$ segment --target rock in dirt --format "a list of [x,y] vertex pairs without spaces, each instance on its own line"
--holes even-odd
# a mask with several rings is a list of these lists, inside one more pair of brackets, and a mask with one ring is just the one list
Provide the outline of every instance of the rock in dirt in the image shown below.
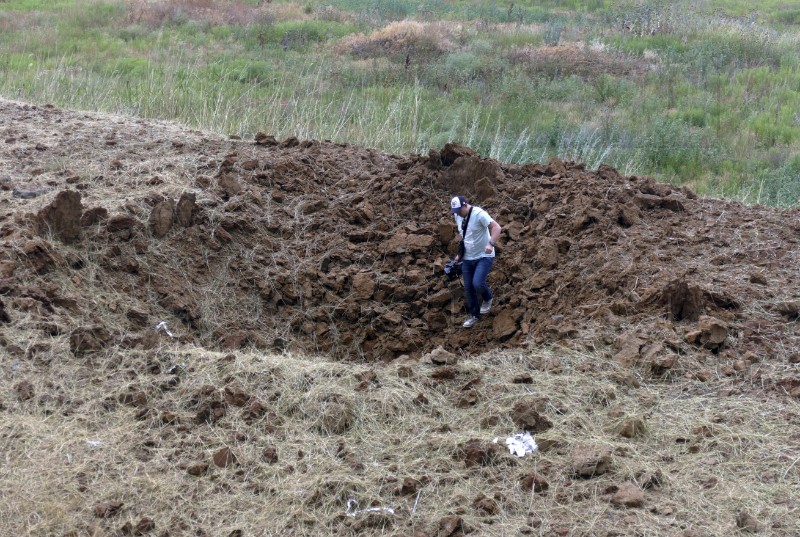
[[94,511],[95,517],[100,518],[108,518],[117,514],[123,506],[125,504],[121,501],[111,501],[99,503],[94,506]]
[[795,321],[800,317],[800,301],[786,301],[780,303],[775,306],[776,310],[782,315],[786,317],[790,320]]
[[70,335],[70,350],[76,356],[80,356],[105,349],[111,344],[112,338],[107,329],[103,326],[95,325],[96,326],[83,327],[75,329]]
[[741,512],[737,514],[735,522],[737,527],[742,531],[750,533],[757,533],[762,531],[762,525],[753,516],[746,512]]
[[465,157],[477,157],[477,153],[471,148],[453,142],[445,144],[440,153],[441,164],[446,167],[452,165],[458,158]]
[[610,448],[606,446],[592,445],[577,445],[572,452],[572,468],[575,474],[579,476],[588,478],[604,474],[610,470],[612,453]]
[[178,225],[182,227],[189,227],[192,225],[196,208],[196,194],[192,193],[184,192],[177,203],[175,213],[175,219]]
[[25,401],[29,400],[33,398],[35,394],[33,385],[27,380],[23,380],[18,383],[14,386],[17,396],[20,401]]
[[611,504],[629,507],[641,507],[644,502],[644,492],[634,483],[628,482],[621,485],[611,498]]
[[14,274],[17,268],[17,264],[13,261],[8,260],[4,261],[0,261],[0,279],[11,278]]
[[459,516],[447,516],[439,520],[437,537],[453,537],[460,534],[464,531],[463,524],[463,519]]
[[218,187],[224,200],[235,196],[241,193],[243,190],[241,183],[232,175],[225,174],[218,179]]
[[729,329],[727,323],[713,317],[707,316],[702,316],[698,324],[699,335],[697,343],[708,349],[713,350],[721,348],[727,338]]
[[73,242],[80,237],[82,208],[81,201],[81,194],[76,191],[67,190],[58,193],[54,201],[40,210],[37,216],[41,233],[51,233],[65,243]]
[[273,446],[267,446],[263,451],[261,456],[262,460],[268,464],[274,464],[278,462],[278,454],[277,449]]
[[523,490],[528,491],[532,491],[536,493],[543,493],[549,489],[549,483],[544,476],[536,473],[532,473],[524,476],[520,479],[520,483]]
[[500,506],[495,499],[488,497],[484,494],[481,494],[476,497],[472,504],[473,508],[481,515],[497,515],[500,511]]
[[458,363],[458,356],[445,350],[443,346],[439,346],[432,351],[424,356],[423,355],[423,360],[430,360],[431,363],[435,365],[454,365]]
[[703,294],[701,289],[696,286],[690,286],[686,280],[682,279],[676,279],[669,283],[662,293],[662,302],[667,305],[671,320],[676,321],[680,321],[684,320],[693,322],[698,320],[702,312],[703,300]]
[[208,472],[209,464],[203,462],[200,462],[189,465],[186,469],[188,474],[196,477],[204,475]]
[[96,207],[85,210],[80,219],[80,225],[83,227],[88,227],[104,221],[108,219],[108,210],[102,207]]
[[0,323],[10,323],[11,319],[5,307],[5,305],[1,298],[0,301]]
[[536,410],[542,402],[538,399],[526,400],[517,401],[512,410],[510,416],[513,422],[525,432],[536,433],[543,432],[553,427],[552,421],[543,416]]
[[336,396],[334,400],[324,401],[319,405],[313,415],[315,415],[314,428],[319,432],[323,434],[342,434],[350,428],[353,422],[354,417],[352,405],[347,401]]
[[25,242],[23,246],[23,254],[31,264],[34,271],[38,274],[43,274],[49,272],[53,266],[57,264],[58,256],[52,252],[49,244],[41,239],[36,238]]
[[238,407],[243,407],[251,401],[252,397],[250,394],[237,386],[229,385],[224,388],[223,393],[226,402],[230,405]]
[[140,519],[134,528],[134,535],[143,535],[150,532],[154,531],[156,528],[156,524],[151,518],[145,517]]
[[647,424],[645,418],[636,416],[629,416],[624,418],[621,422],[616,425],[614,429],[617,434],[625,438],[636,438],[644,435],[647,430]]
[[493,318],[492,325],[492,337],[496,340],[502,342],[507,340],[519,330],[519,324],[522,316],[520,311],[511,309],[507,309],[500,312]]
[[274,136],[261,132],[257,132],[254,138],[256,145],[267,146],[277,146],[279,143]]
[[234,465],[238,463],[238,459],[228,447],[224,447],[214,453],[213,457],[213,461],[215,465],[221,468],[225,468]]
[[641,351],[647,340],[642,338],[640,334],[633,332],[622,333],[617,339],[616,346],[620,349],[613,357],[614,361],[625,367],[632,367],[641,359]]
[[654,357],[650,364],[650,369],[653,374],[657,376],[663,375],[677,366],[679,361],[678,355],[673,353]]
[[467,468],[491,465],[500,454],[500,448],[498,444],[487,442],[477,439],[472,439],[464,443],[456,450],[455,457],[458,460],[463,460]]
[[503,173],[498,162],[492,159],[482,159],[476,156],[463,156],[456,159],[451,166],[447,168],[440,178],[440,185],[454,193],[458,193],[467,197],[472,204],[479,205],[484,203],[496,194],[497,190],[495,185],[501,183],[503,179]]
[[155,238],[163,238],[169,231],[172,225],[175,212],[174,204],[172,200],[163,200],[155,205],[152,210],[148,221],[151,232]]
[[419,489],[421,488],[422,484],[419,480],[408,477],[406,477],[400,486],[396,487],[394,491],[394,495],[403,496],[407,496],[416,494]]
[[155,522],[150,518],[144,517],[134,526],[131,521],[126,522],[119,530],[121,534],[126,535],[137,535],[135,536],[145,535],[155,530],[156,528]]

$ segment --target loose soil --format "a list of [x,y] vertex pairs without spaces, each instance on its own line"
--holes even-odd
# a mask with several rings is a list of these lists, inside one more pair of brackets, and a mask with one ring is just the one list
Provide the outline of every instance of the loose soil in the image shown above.
[[[434,367],[414,389],[414,407],[430,408],[430,398],[446,393],[454,408],[472,412],[487,399],[488,372],[467,374],[457,359],[495,363],[528,364],[510,379],[496,380],[522,386],[534,383],[530,370],[557,374],[568,365],[636,391],[642,383],[708,385],[724,397],[752,394],[792,406],[800,397],[798,317],[800,313],[800,209],[782,210],[698,197],[689,190],[621,174],[607,165],[593,171],[570,161],[513,165],[482,158],[466,147],[451,143],[426,155],[395,155],[327,141],[279,140],[261,132],[251,140],[219,137],[163,122],[72,111],[0,100],[0,339],[5,367],[46,375],[64,363],[91,377],[85,368],[117,371],[125,355],[141,368],[129,378],[151,374],[150,389],[134,381],[105,407],[131,409],[134,421],[212,427],[238,408],[243,443],[253,422],[271,434],[299,411],[315,434],[330,438],[347,434],[361,419],[348,391],[378,390],[386,367],[401,384],[417,378],[422,363]],[[165,349],[202,349],[226,368],[253,356],[317,356],[333,370],[359,372],[342,393],[308,393],[311,402],[298,401],[284,415],[271,411],[257,384],[237,385],[235,372],[215,373],[209,385],[184,386],[182,411],[155,407],[151,390],[169,391],[180,382],[181,365]],[[463,287],[445,277],[442,267],[457,249],[456,230],[447,202],[455,193],[486,209],[503,228],[489,282],[496,295],[492,312],[471,329],[464,329]],[[579,480],[603,475],[620,453],[599,445],[567,446],[555,441]],[[508,420],[487,421],[542,434],[553,427],[551,401],[505,401]],[[183,461],[183,471],[196,478],[241,467],[241,455],[222,444],[201,461]],[[451,456],[463,469],[491,467],[506,448],[472,438]],[[601,492],[615,508],[640,508],[658,476],[647,485],[612,482]],[[414,526],[423,535],[457,535],[476,525],[463,510]],[[358,507],[364,516],[347,528],[357,533],[380,533],[396,519],[366,499]],[[496,486],[497,491],[464,499],[471,512],[490,519],[503,511],[507,498]],[[15,377],[6,394],[16,405],[35,404],[44,385]],[[396,476],[396,497],[413,497],[433,479],[430,475]],[[633,418],[616,424],[615,437],[637,438],[647,433],[646,422]],[[106,497],[93,506],[96,518],[106,520],[125,510],[125,503]],[[547,493],[548,476],[531,471],[519,477],[528,493]],[[118,530],[136,535],[156,531],[145,512]],[[593,388],[583,395],[603,407],[613,406],[615,388]],[[345,445],[336,456],[356,473],[364,471],[364,462]],[[277,463],[279,449],[268,445],[260,457],[264,465]],[[548,353],[519,358],[533,349],[560,349],[568,359]],[[523,526],[533,534],[543,522],[531,513]],[[312,519],[306,529],[284,528],[285,533],[320,533]],[[316,494],[348,495],[329,483]],[[560,535],[573,534],[556,523],[550,529]],[[356,507],[351,504],[341,520],[349,520]],[[453,393],[435,387],[458,383]],[[599,494],[580,484],[581,494]],[[791,411],[780,419],[798,420]]]

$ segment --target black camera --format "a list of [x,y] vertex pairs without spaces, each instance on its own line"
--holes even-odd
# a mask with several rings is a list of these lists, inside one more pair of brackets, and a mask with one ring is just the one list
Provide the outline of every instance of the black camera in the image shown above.
[[461,277],[462,273],[462,267],[461,262],[457,262],[454,260],[449,260],[444,267],[444,272],[448,279],[452,281]]

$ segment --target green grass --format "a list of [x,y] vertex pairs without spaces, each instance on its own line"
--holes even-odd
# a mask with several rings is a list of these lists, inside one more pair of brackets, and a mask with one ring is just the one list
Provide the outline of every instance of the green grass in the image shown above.
[[[472,146],[483,155],[514,162],[546,159],[553,155],[583,161],[593,167],[604,161],[630,174],[653,175],[660,180],[689,185],[700,193],[784,206],[798,205],[800,120],[800,34],[786,3],[768,1],[745,11],[745,3],[732,0],[707,1],[701,6],[653,1],[625,6],[606,2],[552,2],[404,1],[273,3],[257,9],[258,1],[215,3],[217,18],[192,10],[209,2],[183,0],[180,9],[144,12],[139,4],[109,0],[92,2],[12,0],[0,4],[0,94],[11,98],[181,121],[195,127],[247,136],[259,131],[361,144],[392,152],[424,152],[454,139]],[[355,47],[371,33],[406,17],[443,27],[427,27],[417,41],[383,41],[363,55]]]

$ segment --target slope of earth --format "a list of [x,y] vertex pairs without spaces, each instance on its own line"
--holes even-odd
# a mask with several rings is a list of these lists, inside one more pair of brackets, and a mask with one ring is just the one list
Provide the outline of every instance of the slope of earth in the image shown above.
[[[594,172],[572,163],[504,165],[454,144],[426,156],[381,154],[368,149],[318,141],[276,140],[260,134],[256,141],[228,140],[162,123],[73,112],[3,101],[0,153],[0,292],[3,318],[14,327],[53,336],[47,344],[78,355],[116,345],[145,348],[153,344],[159,322],[176,337],[211,348],[234,349],[245,346],[315,352],[351,359],[414,358],[438,346],[475,352],[558,340],[569,347],[598,349],[641,374],[750,375],[755,382],[792,392],[800,383],[790,363],[798,354],[800,211],[745,206],[732,202],[704,199],[645,178],[624,177],[606,166]],[[441,268],[456,247],[455,226],[447,208],[450,196],[461,193],[488,210],[504,229],[490,283],[498,295],[493,312],[472,330],[462,330],[463,289],[443,277]],[[17,353],[32,353],[23,333],[10,345]]]
[[[692,193],[602,167],[596,172],[568,162],[514,166],[482,158],[454,143],[425,155],[385,155],[368,149],[318,141],[225,139],[172,124],[0,101],[0,440],[0,509],[7,533],[41,535],[562,535],[728,535],[738,531],[784,536],[800,532],[796,490],[800,482],[800,337],[797,332],[800,213],[697,198]],[[487,209],[504,228],[491,283],[498,297],[493,311],[472,329],[464,331],[461,287],[442,276],[442,267],[457,245],[447,200],[458,192]],[[504,449],[505,436],[524,430],[535,433],[540,450],[519,459]]]

